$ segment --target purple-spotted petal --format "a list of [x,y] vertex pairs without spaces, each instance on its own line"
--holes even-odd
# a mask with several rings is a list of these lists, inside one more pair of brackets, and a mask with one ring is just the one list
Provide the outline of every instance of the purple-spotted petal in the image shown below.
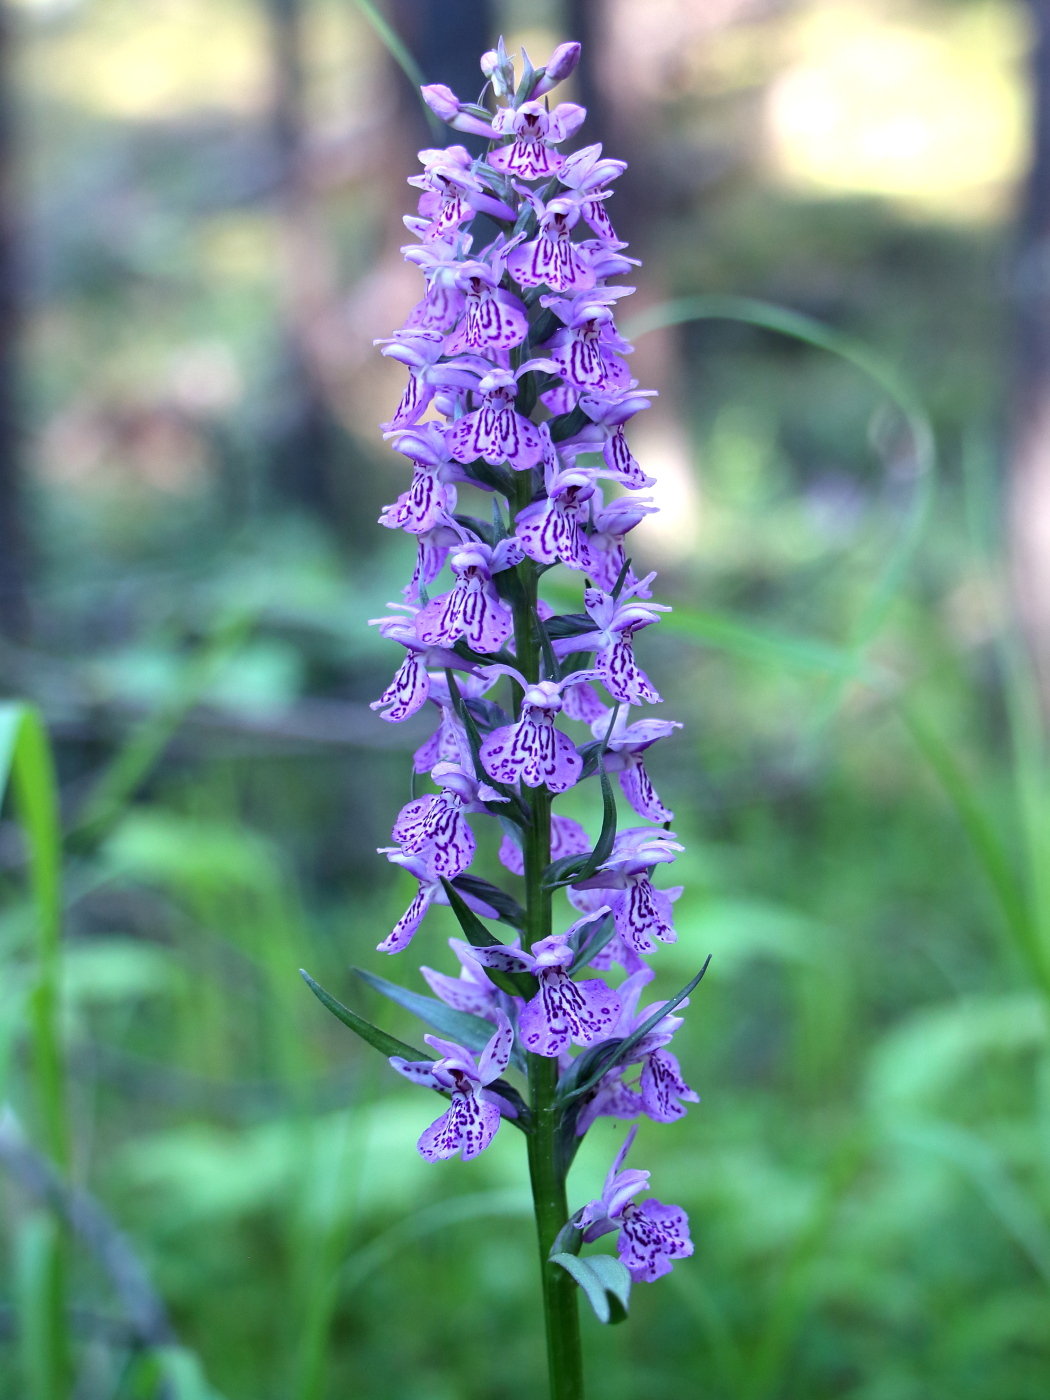
[[683,1116],[686,1110],[680,1100],[697,1103],[700,1096],[686,1084],[682,1077],[676,1056],[668,1050],[662,1048],[653,1051],[647,1056],[643,1065],[640,1082],[640,1091],[645,1110],[649,1117],[658,1122],[672,1122]]
[[416,713],[426,701],[430,692],[430,680],[424,664],[418,652],[408,652],[390,684],[378,700],[371,702],[370,709],[383,711],[379,717],[391,723],[402,722]]
[[474,1092],[454,1091],[450,1109],[423,1132],[418,1141],[418,1151],[428,1161],[446,1160],[460,1152],[464,1161],[473,1159],[490,1144],[500,1124],[500,1111],[495,1104],[479,1099]]
[[608,1037],[619,1015],[619,999],[616,992],[599,979],[586,979],[575,983],[561,967],[543,968],[539,974],[540,989],[519,1015],[519,1028],[523,1043],[530,1052],[550,1057],[560,1054],[570,1040],[579,1045],[589,1045]]
[[617,1245],[620,1260],[628,1269],[635,1282],[652,1282],[671,1271],[673,1260],[690,1257],[694,1249],[689,1232],[688,1217],[681,1207],[650,1199],[640,1204],[632,1202],[623,1211],[623,1223]]

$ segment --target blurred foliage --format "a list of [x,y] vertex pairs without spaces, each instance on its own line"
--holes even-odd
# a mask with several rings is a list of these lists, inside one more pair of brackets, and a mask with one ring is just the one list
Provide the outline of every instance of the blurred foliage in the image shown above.
[[[475,1165],[426,1166],[413,1147],[431,1109],[320,1009],[296,975],[300,966],[394,1035],[417,1037],[411,1019],[349,978],[350,963],[388,974],[373,950],[407,900],[411,882],[374,855],[408,791],[407,760],[427,723],[386,730],[367,709],[395,662],[366,626],[405,580],[406,552],[372,522],[401,481],[373,425],[398,385],[361,350],[408,305],[390,270],[413,140],[374,32],[353,4],[313,0],[305,8],[313,240],[322,292],[290,274],[270,141],[267,9],[248,0],[25,0],[21,86],[32,297],[27,349],[35,561],[32,643],[2,645],[2,690],[40,705],[56,743],[68,837],[61,1027],[68,1067],[74,1171],[129,1235],[184,1345],[143,1357],[121,1341],[118,1301],[91,1250],[67,1249],[79,1400],[149,1396],[163,1374],[180,1396],[234,1400],[514,1400],[539,1393],[543,1363],[524,1157],[509,1131]],[[691,1211],[697,1256],[654,1289],[638,1289],[630,1328],[585,1330],[592,1391],[606,1400],[692,1394],[718,1400],[1035,1400],[1050,1368],[1050,1062],[1046,1019],[1050,837],[1044,740],[1012,641],[998,532],[997,423],[1006,354],[1004,194],[1017,171],[1019,8],[1002,2],[752,8],[717,30],[703,5],[645,6],[610,5],[612,32],[639,36],[624,92],[650,101],[645,138],[665,186],[642,242],[654,296],[732,293],[781,302],[876,346],[932,412],[945,468],[918,558],[854,680],[836,671],[915,496],[914,464],[884,395],[847,363],[754,326],[698,321],[672,342],[686,465],[700,487],[691,543],[643,543],[680,618],[645,635],[646,658],[682,735],[653,756],[653,776],[686,842],[678,942],[658,963],[668,992],[714,954],[680,1036],[682,1064],[704,1099],[680,1124],[639,1137],[657,1192]],[[958,98],[974,82],[1003,150],[982,149],[976,185],[953,164],[932,201],[916,193],[912,157],[900,188],[802,137],[781,157],[798,93],[831,92],[844,145],[853,45],[878,41],[883,85],[849,120],[942,120],[914,89]],[[0,825],[0,1065],[13,1108],[37,1144],[45,1141],[31,1086],[25,1003],[36,970],[19,835]],[[0,1393],[30,1394],[13,1324],[46,1256],[48,1219],[4,1181]],[[297,402],[288,341],[308,345],[333,417],[323,508],[289,496],[279,461]],[[570,1185],[577,1202],[601,1179],[619,1137],[606,1122],[586,1142]],[[452,917],[436,909],[418,946],[440,967]],[[557,25],[553,7],[506,6],[508,29]],[[598,812],[589,790],[561,804],[594,829]],[[479,873],[504,879],[485,831]]]

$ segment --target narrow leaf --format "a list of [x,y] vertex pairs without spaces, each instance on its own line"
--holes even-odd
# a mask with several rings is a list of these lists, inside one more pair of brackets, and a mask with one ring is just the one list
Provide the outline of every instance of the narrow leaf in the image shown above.
[[464,893],[482,901],[495,910],[500,921],[520,930],[524,927],[525,911],[511,895],[480,877],[465,874],[454,877],[452,882],[455,887]]
[[[614,1047],[606,1059],[596,1055],[594,1066],[583,1080],[571,1086],[568,1081],[572,1071],[565,1078],[565,1086],[568,1092],[563,1094],[561,1084],[558,1091],[558,1102],[562,1104],[570,1103],[597,1085],[604,1075],[621,1064],[629,1063],[628,1057],[636,1045],[666,1016],[670,1014],[694,990],[705,974],[712,958],[709,954],[700,971],[682,990],[645,1020],[637,1029],[618,1043],[606,1042]],[[606,1049],[605,1045],[596,1047],[597,1052]]]
[[392,1056],[399,1056],[409,1060],[434,1060],[433,1056],[419,1050],[388,1034],[356,1014],[328,993],[304,970],[300,968],[300,974],[310,989],[322,1004],[345,1025],[388,1058]]
[[480,1051],[492,1036],[494,1027],[482,1018],[450,1007],[435,998],[415,992],[358,967],[352,967],[351,971],[373,989],[410,1012],[445,1036],[475,1052]]
[[548,866],[544,874],[543,884],[549,888],[555,888],[589,878],[608,858],[614,843],[617,825],[616,803],[611,784],[599,754],[598,769],[603,799],[603,824],[597,843],[588,856],[576,856],[564,857]]
[[[455,888],[448,880],[442,877],[441,882],[453,910],[467,939],[473,946],[481,948],[501,945],[499,940],[495,938],[469,907]],[[531,973],[505,973],[492,969],[486,969],[487,974],[494,983],[508,994],[530,998],[537,992],[538,985]]]
[[[373,989],[415,1015],[441,1034],[477,1054],[483,1049],[494,1033],[494,1026],[482,1018],[466,1012],[459,1011],[432,997],[415,992],[355,966],[352,971]],[[515,1065],[524,1072],[526,1067],[523,1052],[515,1045],[514,1058]]]

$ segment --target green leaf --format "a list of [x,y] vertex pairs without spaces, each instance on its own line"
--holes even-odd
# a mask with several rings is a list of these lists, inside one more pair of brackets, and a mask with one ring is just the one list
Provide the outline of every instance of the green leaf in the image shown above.
[[[479,948],[502,946],[499,939],[495,938],[464,901],[456,889],[446,878],[442,877],[441,882],[453,910],[468,941],[474,946]],[[531,998],[538,989],[538,983],[531,973],[508,973],[486,967],[486,973],[495,984],[509,994]]]
[[[398,1004],[431,1026],[442,1035],[452,1039],[476,1053],[484,1049],[494,1032],[494,1026],[480,1017],[454,1009],[437,999],[408,989],[355,966],[352,971],[377,992]],[[520,1050],[516,1046],[513,1056],[516,1067],[525,1072],[525,1060]]]
[[589,926],[590,931],[576,953],[571,969],[574,974],[585,969],[615,936],[615,917],[610,913],[603,919]]
[[409,50],[395,31],[386,20],[368,0],[356,0],[357,6],[395,62],[402,70],[416,93],[420,95],[423,113],[432,134],[436,140],[444,141],[446,137],[444,124],[423,100],[420,90],[428,81]]
[[[560,1105],[568,1105],[598,1084],[604,1075],[620,1064],[628,1063],[628,1056],[637,1044],[666,1016],[670,1014],[698,985],[711,962],[710,954],[699,972],[682,990],[645,1020],[635,1031],[620,1041],[611,1041],[593,1048],[595,1052],[593,1061],[589,1058],[591,1051],[585,1056],[580,1056],[559,1084],[556,1102]],[[577,1065],[582,1068],[586,1059],[587,1069],[582,1081]],[[604,1056],[600,1053],[607,1050]]]
[[603,1324],[622,1322],[626,1318],[632,1278],[625,1266],[612,1256],[599,1254],[583,1258],[567,1253],[559,1253],[551,1256],[550,1262],[563,1268],[571,1275],[584,1293],[598,1320]]
[[433,1060],[435,1057],[419,1050],[393,1037],[359,1016],[330,995],[304,970],[300,968],[300,974],[310,989],[322,1004],[345,1025],[387,1057],[399,1056],[409,1060]]
[[525,918],[525,911],[513,897],[498,887],[479,877],[471,875],[461,875],[454,878],[452,882],[457,889],[482,901],[495,909],[500,922],[505,923],[518,930],[523,929]]
[[597,843],[589,855],[582,855],[563,857],[549,865],[544,873],[543,883],[546,888],[557,888],[591,877],[609,856],[615,839],[617,824],[616,804],[611,784],[599,754],[598,769],[603,799],[603,824]]
[[33,1075],[37,1107],[44,1130],[47,1151],[60,1167],[67,1165],[69,1139],[62,1044],[58,1026],[58,1008],[61,976],[62,898],[62,857],[58,786],[49,738],[37,709],[18,702],[0,703],[0,803],[9,785],[16,816],[23,831],[28,852],[29,880],[36,921],[36,959],[35,982],[30,998]]

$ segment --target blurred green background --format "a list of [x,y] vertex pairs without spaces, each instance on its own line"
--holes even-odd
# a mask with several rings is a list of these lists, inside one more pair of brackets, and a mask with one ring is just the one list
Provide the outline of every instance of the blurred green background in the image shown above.
[[[632,431],[666,513],[638,529],[636,552],[679,611],[642,641],[645,662],[683,730],[651,764],[684,841],[678,944],[655,960],[667,995],[714,954],[675,1048],[703,1101],[675,1126],[642,1125],[636,1155],[660,1197],[688,1207],[697,1254],[661,1284],[638,1288],[626,1327],[584,1326],[592,1395],[603,1400],[1029,1400],[1050,1384],[1050,820],[1041,700],[1016,636],[1003,517],[1006,409],[1015,375],[1011,262],[1031,149],[1030,12],[1009,0],[516,0],[496,4],[406,0],[383,11],[431,80],[472,69],[487,27],[542,61],[557,41],[584,33],[586,69],[567,96],[593,104],[583,135],[632,160],[611,213],[645,262],[629,317],[670,299],[716,292],[785,304],[871,346],[930,411],[941,457],[936,488],[884,390],[842,357],[755,326],[710,318],[639,336],[633,371],[662,398]],[[432,139],[367,7],[340,0],[8,0],[0,125],[15,175],[0,212],[15,232],[0,279],[22,308],[0,347],[17,362],[18,415],[0,484],[7,542],[0,693],[39,705],[57,750],[68,851],[61,1017],[76,1181],[102,1203],[144,1264],[182,1345],[167,1393],[234,1400],[524,1400],[542,1393],[544,1369],[524,1152],[509,1128],[476,1164],[424,1165],[413,1146],[434,1109],[320,1008],[296,976],[300,965],[369,1018],[412,1040],[420,1031],[350,976],[354,963],[423,987],[412,960],[393,966],[374,952],[413,886],[375,854],[408,792],[408,758],[428,725],[383,726],[368,709],[400,658],[366,626],[406,580],[411,546],[374,523],[405,477],[376,428],[397,400],[404,371],[372,350],[420,294],[399,253],[415,150]],[[8,809],[0,830],[0,1089],[31,1142],[46,1144],[28,1067],[35,952],[21,838]],[[78,1238],[68,1246],[69,1346],[75,1400],[155,1395],[158,1362],[137,1350],[100,1254]],[[0,1173],[0,1395],[45,1396],[33,1358],[34,1264],[47,1223],[30,1189]],[[570,1183],[574,1206],[589,1198],[620,1138],[607,1121],[590,1134]],[[415,946],[429,964],[452,971],[449,911],[435,911]],[[597,830],[594,792],[562,805]],[[505,879],[486,831],[478,873]]]

